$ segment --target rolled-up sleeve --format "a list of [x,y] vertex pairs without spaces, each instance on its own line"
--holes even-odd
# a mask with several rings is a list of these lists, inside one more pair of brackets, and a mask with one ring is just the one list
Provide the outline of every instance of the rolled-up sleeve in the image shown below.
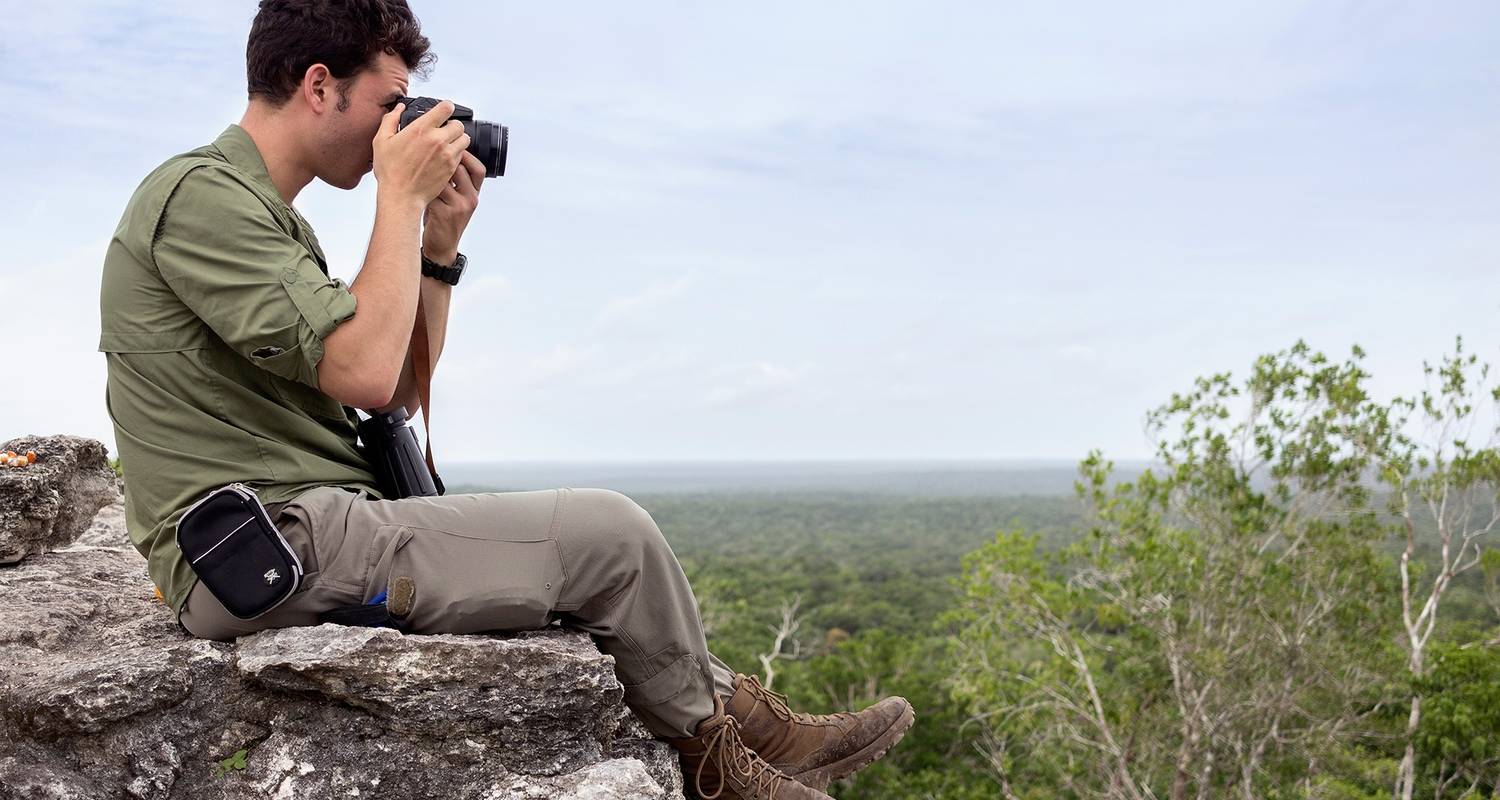
[[284,378],[318,388],[317,367],[323,356],[325,337],[356,312],[356,297],[342,280],[326,275],[306,247],[282,227],[275,214],[228,169],[206,167],[192,170],[181,181],[163,209],[151,254],[164,281],[227,345],[254,364]]

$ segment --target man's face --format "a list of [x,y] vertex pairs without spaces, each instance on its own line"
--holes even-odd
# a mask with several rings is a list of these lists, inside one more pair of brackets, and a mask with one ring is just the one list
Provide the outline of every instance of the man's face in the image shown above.
[[373,165],[373,140],[383,117],[408,90],[409,73],[401,57],[381,52],[371,66],[355,76],[347,90],[347,108],[339,109],[345,102],[335,89],[333,109],[325,124],[326,135],[322,137],[318,177],[329,184],[342,189],[354,189]]

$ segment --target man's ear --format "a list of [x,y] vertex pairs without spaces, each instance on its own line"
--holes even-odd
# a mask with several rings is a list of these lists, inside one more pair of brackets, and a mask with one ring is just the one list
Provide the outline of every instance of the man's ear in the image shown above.
[[319,114],[323,113],[331,108],[334,98],[334,79],[326,66],[320,63],[315,63],[307,69],[301,82],[301,94],[311,110]]

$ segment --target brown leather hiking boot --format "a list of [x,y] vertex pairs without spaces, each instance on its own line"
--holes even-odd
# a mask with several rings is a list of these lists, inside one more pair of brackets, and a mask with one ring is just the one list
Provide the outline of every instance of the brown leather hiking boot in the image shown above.
[[[831,800],[828,795],[800,784],[774,768],[744,744],[739,735],[739,723],[726,713],[722,698],[714,694],[715,714],[700,723],[695,736],[682,738],[662,737],[678,751],[690,798],[694,790],[702,800],[792,800]],[[705,793],[705,783],[715,787],[712,794]]]
[[888,697],[858,713],[843,712],[830,715],[812,715],[790,711],[785,695],[766,689],[756,677],[737,674],[734,693],[727,704],[726,711],[739,722],[742,740],[772,766],[804,785],[822,791],[832,781],[849,775],[880,758],[903,737],[914,721],[914,712],[909,702],[900,697]]

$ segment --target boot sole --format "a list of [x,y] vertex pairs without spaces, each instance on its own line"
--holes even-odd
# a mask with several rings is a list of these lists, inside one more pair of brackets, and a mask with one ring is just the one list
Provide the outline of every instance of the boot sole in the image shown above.
[[788,776],[808,787],[824,792],[832,781],[846,777],[882,757],[903,738],[914,722],[915,716],[913,707],[908,703],[904,712],[877,738],[860,750],[838,761],[800,773],[785,772]]

